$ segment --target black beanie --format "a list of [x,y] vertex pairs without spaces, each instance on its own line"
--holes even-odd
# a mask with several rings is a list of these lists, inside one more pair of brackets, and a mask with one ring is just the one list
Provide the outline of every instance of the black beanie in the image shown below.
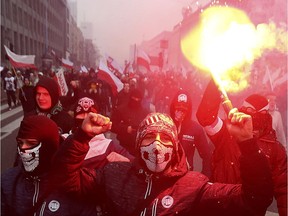
[[35,87],[35,93],[38,86],[40,86],[44,88],[49,92],[51,99],[52,105],[51,103],[51,108],[53,108],[58,102],[60,97],[59,88],[57,82],[55,80],[48,77],[42,76],[44,77],[41,77]]
[[244,107],[251,107],[255,109],[256,111],[267,110],[268,110],[268,101],[264,96],[257,94],[253,94],[251,95],[245,99],[244,103],[243,104]]

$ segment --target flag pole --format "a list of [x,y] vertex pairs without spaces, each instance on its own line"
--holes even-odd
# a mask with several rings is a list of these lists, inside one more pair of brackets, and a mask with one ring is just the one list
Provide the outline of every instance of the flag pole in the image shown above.
[[[12,68],[15,75],[15,77],[17,77],[17,74],[15,69],[9,60],[10,66],[10,68]],[[20,89],[25,101],[27,101],[27,99],[24,92],[22,88],[22,87],[21,85]],[[19,85],[18,79],[16,78],[17,80],[17,84]]]

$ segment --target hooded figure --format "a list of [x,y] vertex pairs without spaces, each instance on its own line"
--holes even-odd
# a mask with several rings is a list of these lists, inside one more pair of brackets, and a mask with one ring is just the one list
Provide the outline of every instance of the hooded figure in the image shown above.
[[[152,113],[147,115],[145,119],[141,123],[138,130],[137,134],[136,143],[136,150],[137,154],[140,164],[144,167],[147,172],[160,173],[165,176],[175,176],[182,175],[188,171],[185,156],[183,152],[182,146],[179,145],[177,134],[177,129],[172,119],[167,114],[157,113]],[[141,146],[141,144],[146,137],[151,136],[151,142],[146,146]],[[150,134],[155,134],[160,133],[165,137],[158,140]],[[171,146],[165,144],[165,140],[170,140],[172,144]]]
[[[224,120],[220,119],[218,116],[218,112],[221,101],[219,90],[212,79],[208,84],[204,93],[196,114],[199,122],[204,128],[207,134],[215,147],[212,160],[212,175],[211,180],[214,182],[229,183],[233,184],[242,182],[241,175],[240,158],[241,160],[241,152],[234,138],[230,136]],[[257,140],[257,144],[268,160],[273,177],[274,192],[274,196],[277,202],[278,211],[281,216],[287,216],[287,155],[283,146],[277,141],[275,132],[272,128],[272,118],[268,112],[268,102],[266,98],[258,94],[252,94],[245,99],[239,110],[240,111],[249,115],[252,117],[253,129],[253,137]]]
[[31,115],[35,114],[40,115],[44,115],[53,120],[58,126],[59,132],[60,134],[67,133],[72,129],[73,125],[73,118],[68,113],[64,111],[59,99],[60,98],[59,87],[57,83],[52,79],[44,76],[39,79],[39,81],[36,85],[34,90],[36,103],[36,110],[28,114]]
[[[59,137],[58,128],[55,122],[44,116],[31,116],[24,118],[20,125],[19,131],[16,139],[18,143],[18,152],[22,161],[25,171],[31,175],[40,175],[46,172],[50,169],[51,165],[52,158],[59,146]],[[23,146],[24,142],[22,141],[27,139],[28,140],[32,140],[32,145],[28,148]]]
[[5,171],[1,176],[1,215],[11,215],[15,216],[28,215],[49,215],[62,216],[81,215],[85,216],[92,215],[96,215],[96,210],[93,202],[93,206],[88,202],[83,200],[78,197],[67,195],[59,190],[59,184],[54,184],[52,180],[56,176],[53,176],[52,162],[55,154],[59,147],[59,137],[57,124],[45,116],[39,116],[35,115],[26,117],[22,120],[16,140],[18,152],[22,163]]
[[178,135],[179,140],[185,152],[190,169],[193,170],[193,165],[194,161],[193,160],[195,151],[195,147],[196,148],[202,160],[202,173],[209,177],[210,177],[211,173],[211,159],[213,150],[212,146],[208,142],[205,134],[203,129],[197,122],[192,120],[192,102],[191,98],[187,92],[181,89],[175,94],[175,95],[170,106],[170,115],[174,122],[177,127]]
[[134,88],[131,92],[128,104],[121,106],[114,110],[111,117],[113,123],[112,128],[112,132],[116,133],[120,144],[129,151],[129,153],[135,156],[135,141],[138,127],[142,120],[147,116],[148,112],[144,107],[142,103],[143,96],[140,90]]

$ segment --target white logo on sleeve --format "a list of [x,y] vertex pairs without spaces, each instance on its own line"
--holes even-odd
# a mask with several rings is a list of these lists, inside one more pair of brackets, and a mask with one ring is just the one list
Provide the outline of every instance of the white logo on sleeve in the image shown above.
[[173,205],[174,199],[170,196],[168,195],[163,197],[161,202],[163,207],[165,208],[169,208]]
[[60,203],[56,200],[52,200],[52,202],[51,200],[48,206],[48,207],[51,212],[55,212],[59,209],[60,205]]

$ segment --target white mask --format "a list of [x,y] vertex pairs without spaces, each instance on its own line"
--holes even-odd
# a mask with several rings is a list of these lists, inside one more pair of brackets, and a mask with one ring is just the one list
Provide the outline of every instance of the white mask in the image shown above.
[[39,150],[41,146],[41,143],[35,147],[31,149],[28,149],[20,150],[19,146],[18,148],[18,152],[22,160],[23,166],[24,164],[24,169],[28,172],[32,172],[39,164]]
[[172,146],[168,147],[164,145],[160,142],[156,140],[149,144],[150,145],[140,147],[140,150],[141,156],[145,163],[147,167],[150,171],[158,173],[164,171],[167,166],[167,164],[171,161],[173,149]]

